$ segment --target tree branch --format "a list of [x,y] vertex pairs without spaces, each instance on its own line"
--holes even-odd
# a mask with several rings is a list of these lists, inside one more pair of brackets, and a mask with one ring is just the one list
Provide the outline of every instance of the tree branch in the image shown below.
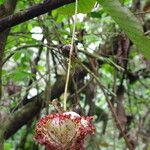
[[53,10],[66,4],[68,4],[73,2],[76,0],[47,0],[42,3],[40,3],[29,8],[23,11],[17,13],[13,15],[8,16],[4,18],[0,19],[0,32],[1,32],[8,28],[12,27],[29,20],[33,18],[46,13]]
[[[9,29],[5,30],[4,32],[0,32],[0,100],[1,102],[2,92],[2,64],[4,52],[5,46],[6,45],[7,37],[9,33]],[[15,9],[17,1],[18,0],[5,0],[5,3],[2,5],[0,5],[0,18],[6,16],[10,14],[12,14]],[[0,149],[3,150],[4,148],[4,138],[3,134],[4,134],[5,125],[1,118],[0,119]],[[0,113],[2,112],[0,109]]]
[[[31,120],[39,113],[43,106],[43,105],[46,101],[45,96],[45,92],[43,92],[38,95],[28,100],[28,103],[18,110],[13,114],[12,113],[9,119],[8,117],[8,120],[6,124],[6,128],[4,136],[6,140],[7,139],[17,132],[23,125],[27,124],[27,122]],[[54,85],[51,88],[51,100],[52,100],[61,96],[61,95],[64,91],[65,83],[65,76],[59,76],[56,81]],[[78,78],[78,81],[83,80],[84,77],[86,76],[87,72],[85,69],[80,66],[78,66],[74,69],[76,70],[73,75],[74,75],[74,77]],[[71,81],[70,84],[71,85],[72,85]]]

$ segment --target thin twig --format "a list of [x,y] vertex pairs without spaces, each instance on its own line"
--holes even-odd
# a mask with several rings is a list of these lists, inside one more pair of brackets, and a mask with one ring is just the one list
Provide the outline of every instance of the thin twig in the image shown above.
[[135,15],[146,15],[144,14],[150,13],[150,10],[147,11],[137,12],[136,11]]
[[12,52],[8,52],[11,53],[6,57],[2,63],[3,66],[16,52],[21,50],[24,49],[30,48],[33,47],[39,47],[43,45],[41,44],[33,44],[29,45],[24,45],[17,48]]
[[98,77],[88,68],[80,61],[78,59],[78,63],[86,70],[92,75],[101,86],[103,89],[104,90],[109,94],[107,95],[115,96],[117,95],[108,89],[100,82]]
[[73,93],[73,94],[69,96],[69,99],[74,97],[75,96],[77,95],[75,94],[79,94],[91,83],[93,79],[90,80],[78,90],[77,89],[76,93]]
[[105,57],[98,56],[98,54],[91,53],[86,51],[81,50],[77,50],[80,52],[88,56],[96,59],[101,61],[106,62],[111,65],[112,65],[116,68],[121,71],[124,71],[124,67],[123,69],[122,67],[118,65],[109,58],[105,58]]
[[[20,94],[21,92],[26,91],[30,89],[34,86],[35,83],[35,85],[42,79],[44,78],[40,78],[34,82],[29,86],[20,92],[18,92],[6,98],[8,98],[8,99],[14,96],[16,96]],[[20,100],[18,100],[18,104],[14,107],[10,114],[10,116],[14,113],[17,107],[21,104],[24,99]],[[4,98],[3,100],[5,100]]]
[[[115,94],[107,89],[104,85],[100,84],[102,83],[100,82],[98,77],[85,66],[84,64],[80,63],[95,79],[97,82],[99,86],[103,92],[104,94],[109,107],[112,113],[112,115],[114,119],[116,122],[117,126],[121,133],[126,143],[128,148],[130,149],[128,150],[133,150],[133,148],[130,142],[129,141],[128,137],[125,135],[127,134],[125,134],[119,119],[115,111],[115,109],[112,104],[110,100],[109,99],[108,94],[112,94],[110,95],[115,96]],[[106,91],[106,90],[107,90],[107,94]]]

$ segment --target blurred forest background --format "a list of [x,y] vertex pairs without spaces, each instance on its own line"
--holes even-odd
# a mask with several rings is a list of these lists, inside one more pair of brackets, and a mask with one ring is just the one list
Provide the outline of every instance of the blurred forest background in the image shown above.
[[[86,150],[126,150],[124,149],[150,150],[150,52],[150,1],[148,0],[87,0],[79,0],[77,20],[70,78],[67,104],[68,110],[72,110],[82,115],[94,116],[94,124],[96,128],[96,134],[87,139]],[[40,150],[44,149],[33,140],[34,131],[36,122],[43,116],[56,111],[54,107],[50,105],[50,101],[56,98],[63,104],[63,96],[66,79],[66,73],[74,20],[74,3],[68,5],[75,0],[62,0],[62,4],[56,5],[58,1],[49,1],[41,2],[41,0],[0,0],[0,149],[9,150]],[[34,10],[33,14],[25,14],[22,19],[18,19],[21,11],[25,12],[26,8],[30,11]],[[54,3],[55,6],[45,11],[47,3]],[[15,14],[16,18],[7,18],[10,14]],[[42,9],[38,9],[39,3],[43,3]]]

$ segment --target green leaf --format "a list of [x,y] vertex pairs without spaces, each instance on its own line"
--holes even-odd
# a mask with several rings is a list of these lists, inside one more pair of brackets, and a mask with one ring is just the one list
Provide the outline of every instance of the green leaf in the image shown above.
[[13,56],[13,58],[16,62],[19,58],[21,58],[22,51],[21,53],[21,51],[17,51]]
[[105,12],[100,13],[102,12],[92,12],[88,14],[90,17],[95,18],[101,18],[104,13]]
[[4,3],[4,0],[0,0],[0,5]]
[[[79,0],[78,3],[78,13],[86,13],[91,12],[92,8],[93,8],[95,3],[96,3],[96,0]],[[71,16],[74,15],[75,11],[75,3],[72,3],[68,5],[64,5],[64,6],[59,8],[56,10],[58,14],[59,13],[65,15]]]
[[10,78],[11,78],[15,81],[23,81],[21,80],[25,81],[28,81],[29,78],[32,78],[32,74],[27,72],[20,69],[16,69],[15,71],[10,74]]
[[98,1],[101,5],[106,11],[115,21],[124,31],[132,41],[137,47],[144,55],[146,58],[150,60],[150,39],[145,36],[143,30],[141,23],[138,20],[130,11],[130,10],[120,4],[119,0],[98,0]]
[[7,150],[12,150],[13,147],[11,143],[4,143],[4,149]]

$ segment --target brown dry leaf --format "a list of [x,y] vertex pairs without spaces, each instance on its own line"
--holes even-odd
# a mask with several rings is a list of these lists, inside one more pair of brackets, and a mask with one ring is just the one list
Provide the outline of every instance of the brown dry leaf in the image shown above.
[[125,91],[124,86],[119,86],[117,90],[117,103],[116,112],[121,125],[124,132],[126,131],[127,119],[127,117],[123,103],[124,99],[124,93]]
[[149,11],[150,9],[150,2],[147,2],[144,7],[143,10],[144,11]]
[[117,45],[118,43],[117,56],[117,64],[123,67],[124,68],[126,68],[127,59],[129,51],[130,43],[130,41],[125,34],[120,34],[118,37],[118,41]]
[[121,125],[124,131],[125,131],[127,120],[127,118],[123,104],[118,102],[116,110],[117,115]]
[[22,87],[18,85],[15,85],[13,81],[11,80],[9,80],[5,88],[9,96],[10,96],[16,93],[21,92]]

